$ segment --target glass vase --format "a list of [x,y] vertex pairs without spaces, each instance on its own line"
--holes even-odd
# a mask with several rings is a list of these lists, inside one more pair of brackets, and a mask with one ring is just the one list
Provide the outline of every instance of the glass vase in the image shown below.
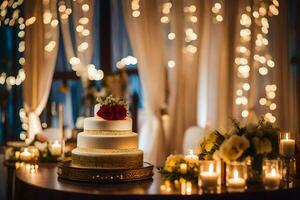
[[247,158],[246,164],[247,162],[247,175],[248,173],[247,182],[249,184],[254,184],[261,183],[262,181],[262,173],[263,157],[261,156],[254,156],[256,157],[252,157],[248,159]]

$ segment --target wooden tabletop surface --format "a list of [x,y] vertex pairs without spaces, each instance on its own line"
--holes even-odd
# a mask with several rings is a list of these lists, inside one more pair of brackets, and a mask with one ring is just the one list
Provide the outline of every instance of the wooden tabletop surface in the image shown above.
[[228,193],[224,187],[218,194],[203,194],[199,195],[199,191],[195,186],[192,195],[181,195],[179,190],[173,190],[169,192],[165,192],[161,191],[160,186],[162,182],[160,175],[155,169],[153,180],[115,184],[93,184],[72,182],[58,179],[56,172],[56,164],[40,164],[40,165],[36,173],[29,173],[24,167],[21,169],[16,171],[15,196],[15,200],[22,199],[65,199],[99,199],[100,196],[103,199],[200,199],[254,199],[282,199],[297,199],[296,197],[300,195],[300,190],[295,182],[290,189],[282,189],[274,191],[267,191],[260,185],[252,186],[248,186],[247,191],[240,193]]

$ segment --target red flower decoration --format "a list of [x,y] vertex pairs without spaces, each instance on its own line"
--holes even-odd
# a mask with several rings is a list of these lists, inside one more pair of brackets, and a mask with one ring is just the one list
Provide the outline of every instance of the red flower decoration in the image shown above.
[[114,119],[117,120],[122,120],[126,118],[127,114],[127,110],[124,106],[120,105],[115,105],[114,108]]
[[126,118],[127,114],[127,110],[124,106],[120,105],[104,105],[102,106],[101,106],[97,113],[98,116],[106,120],[122,120]]
[[103,107],[102,105],[98,111],[97,110],[97,115],[102,118],[106,120],[113,120],[114,118],[114,110],[111,106],[103,105]]

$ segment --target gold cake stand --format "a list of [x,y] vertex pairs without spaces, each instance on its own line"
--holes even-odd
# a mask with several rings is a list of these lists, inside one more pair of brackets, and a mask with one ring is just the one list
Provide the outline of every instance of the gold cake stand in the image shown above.
[[153,175],[153,167],[150,163],[144,162],[143,167],[136,169],[107,169],[85,168],[72,165],[70,158],[69,160],[65,160],[58,164],[57,174],[59,178],[67,180],[83,182],[96,183],[119,183],[124,182],[137,181],[151,179]]

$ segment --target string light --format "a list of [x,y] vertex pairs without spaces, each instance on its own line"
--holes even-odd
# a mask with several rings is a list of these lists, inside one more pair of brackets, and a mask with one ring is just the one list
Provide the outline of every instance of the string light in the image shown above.
[[138,61],[136,60],[138,59],[132,56],[128,56],[126,57],[125,57],[120,60],[116,63],[116,67],[119,69],[121,69],[127,66],[132,65],[137,65]]
[[[272,58],[269,54],[268,46],[269,42],[267,38],[267,34],[269,33],[269,23],[268,16],[278,15],[279,13],[278,8],[279,4],[277,0],[273,0],[269,5],[262,2],[257,2],[258,12],[256,13],[253,12],[253,16],[256,18],[255,22],[258,27],[260,27],[261,32],[256,33],[255,47],[256,53],[254,56],[254,64],[259,65],[258,72],[260,75],[265,76],[269,73],[269,71],[275,67],[275,63]],[[276,123],[276,117],[270,112],[276,110],[277,106],[276,103],[272,102],[275,99],[276,95],[277,86],[274,84],[267,84],[265,87],[265,97],[261,97],[259,100],[260,105],[266,107],[266,112],[264,116],[265,119],[272,123]]]
[[[237,76],[241,82],[241,83],[237,85],[235,102],[240,108],[242,118],[247,118],[249,114],[247,107],[248,103],[247,95],[251,88],[250,83],[245,82],[245,79],[249,78],[250,71],[255,70],[263,77],[267,76],[271,69],[275,67],[275,63],[269,54],[268,49],[269,42],[267,38],[267,35],[269,31],[269,23],[268,16],[278,15],[278,8],[279,4],[277,0],[275,0],[268,4],[265,2],[255,1],[253,9],[249,6],[245,6],[245,12],[241,12],[240,23],[241,26],[240,31],[240,44],[236,47],[237,55],[235,59],[235,63],[237,66]],[[272,123],[276,122],[276,117],[269,111],[273,111],[278,107],[273,101],[276,97],[276,92],[277,86],[274,84],[267,84],[265,88],[265,97],[260,97],[258,101],[260,105],[270,110],[264,115],[266,120]],[[250,29],[250,25],[254,25],[259,30],[255,32],[255,47],[252,53],[249,49],[252,33]],[[253,56],[253,63],[249,63],[250,59],[249,55]],[[217,8],[213,8],[211,12],[216,13]]]
[[217,3],[214,3],[211,9],[213,16],[214,21],[212,22],[219,23],[223,21],[222,11],[223,12],[221,8],[222,8],[222,4],[219,2],[215,2]]
[[247,12],[243,13],[241,13],[240,19],[240,23],[241,27],[239,31],[240,35],[240,43],[236,48],[237,55],[235,59],[235,63],[237,66],[237,77],[241,80],[241,84],[236,85],[238,86],[236,90],[236,96],[237,96],[235,101],[236,105],[238,105],[241,110],[241,114],[240,112],[242,118],[247,118],[249,114],[249,112],[247,109],[248,104],[248,100],[247,96],[249,91],[251,87],[249,83],[244,81],[249,77],[249,76],[251,69],[249,65],[249,55],[250,51],[248,50],[250,45],[249,42],[251,38],[251,30],[248,28],[251,26],[252,22],[251,18]]
[[[74,55],[79,54],[79,57],[75,56],[69,58],[69,62],[72,66],[72,70],[75,71],[76,75],[82,78],[86,83],[86,80],[97,81],[104,79],[104,74],[102,70],[96,68],[95,64],[89,63],[85,63],[85,59],[79,59],[86,54],[84,54],[88,50],[90,46],[89,42],[90,42],[88,37],[90,34],[91,21],[90,16],[90,10],[91,6],[89,2],[77,1],[72,5],[69,3],[64,1],[60,1],[58,7],[59,13],[62,23],[66,25],[66,28],[69,28],[68,23],[69,17],[73,11],[71,6],[78,7],[78,15],[80,16],[75,22],[74,20],[75,33],[78,39],[76,50],[78,51],[71,53]],[[52,21],[50,25],[57,26],[57,21]],[[132,4],[140,2],[138,0],[134,0]],[[140,6],[133,6],[134,9],[138,9]]]
[[139,9],[140,9],[139,1],[140,2],[139,0],[132,0],[131,2],[132,16],[136,18],[140,16],[141,13]]
[[168,67],[170,68],[174,68],[176,64],[174,60],[169,60],[168,63]]
[[[26,50],[25,45],[24,39],[26,26],[29,26],[33,24],[36,20],[37,19],[33,16],[25,20],[21,15],[21,12],[19,8],[23,4],[23,0],[12,1],[5,0],[1,2],[0,9],[0,28],[2,25],[15,26],[19,29],[17,35],[19,39],[18,48],[18,52],[22,53]],[[25,58],[21,56],[18,60],[19,65],[20,63],[20,68],[16,76],[7,75],[5,72],[2,72],[0,76],[0,84],[2,85],[6,84],[8,90],[9,89],[13,86],[17,86],[22,84],[22,82],[26,79],[26,75],[25,72],[22,67],[25,63]]]
[[175,39],[176,36],[174,32],[173,34],[172,32],[168,34],[168,39],[171,40]]

